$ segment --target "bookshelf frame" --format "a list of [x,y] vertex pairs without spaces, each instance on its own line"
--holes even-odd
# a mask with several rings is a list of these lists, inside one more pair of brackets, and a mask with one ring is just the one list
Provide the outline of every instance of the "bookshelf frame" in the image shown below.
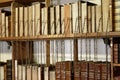
[[[107,32],[109,33],[104,32],[94,33],[86,33],[80,34],[82,33],[75,34],[71,34],[63,35],[65,34],[57,35],[42,35],[38,36],[24,37],[2,37],[1,36],[0,41],[25,41],[29,40],[31,41],[42,40],[46,40],[46,53],[47,51],[46,60],[47,66],[51,65],[50,64],[50,40],[55,39],[74,39],[74,48],[75,46],[74,55],[74,61],[78,61],[78,55],[77,48],[78,50],[77,42],[78,44],[77,39],[82,38],[87,38],[85,37],[90,38],[96,38],[97,35],[97,38],[107,38],[105,37],[110,38],[120,37],[120,32],[116,32],[112,31],[114,32]],[[46,7],[50,6],[50,0],[19,0],[21,1],[17,0],[0,0],[0,7],[2,7],[11,6],[12,16],[11,14],[12,19],[11,20],[12,24],[11,24],[12,26],[16,24],[12,23],[14,22],[14,18],[13,14],[15,14],[14,10],[14,6],[16,5],[12,5],[14,2],[27,3],[25,4],[30,3],[35,1],[46,2]],[[111,76],[111,80],[113,80],[113,71],[114,73],[113,68],[115,66],[120,66],[120,64],[115,64],[113,63],[113,59],[111,58],[111,74],[112,72]],[[113,52],[111,47],[111,56],[113,55]],[[15,80],[14,77],[14,73],[13,74],[13,79],[11,80]],[[12,69],[13,71],[14,72],[14,69]],[[111,40],[112,42],[112,39]]]

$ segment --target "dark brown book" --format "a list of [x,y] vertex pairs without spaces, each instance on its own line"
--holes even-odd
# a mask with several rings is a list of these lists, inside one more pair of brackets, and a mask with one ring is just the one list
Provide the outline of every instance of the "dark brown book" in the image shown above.
[[90,63],[89,61],[89,71],[88,76],[89,74],[89,80],[94,80],[95,75],[94,77],[95,73],[95,63],[91,61]]
[[80,80],[80,74],[81,76],[80,72],[81,68],[80,66],[81,66],[80,62],[74,62],[74,80]]
[[69,61],[66,61],[65,64],[65,78],[66,76],[65,80],[73,80],[74,79],[73,72],[73,68],[72,70],[73,66],[73,62]]
[[88,80],[88,62],[82,61],[81,62],[81,80]]
[[61,78],[61,62],[57,62],[55,66],[56,78],[56,80],[61,80],[62,76]]
[[65,80],[66,78],[65,74],[66,76],[65,67],[65,62],[61,62],[61,67],[60,74],[61,80]]
[[114,63],[118,63],[118,44],[117,43],[113,45],[113,61]]
[[6,75],[7,79],[6,77],[7,80],[12,80],[12,60],[7,60],[6,69]]
[[101,68],[102,73],[101,76],[102,80],[110,80],[111,79],[110,75],[111,71],[110,73],[111,70],[111,67],[109,66],[111,66],[109,62],[105,63],[102,63],[102,70]]
[[97,62],[95,64],[95,80],[101,80],[101,73],[102,75],[101,70],[101,63]]

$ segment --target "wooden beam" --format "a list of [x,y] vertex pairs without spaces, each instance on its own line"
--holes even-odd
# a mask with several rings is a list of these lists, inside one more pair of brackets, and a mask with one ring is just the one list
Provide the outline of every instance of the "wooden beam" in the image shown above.
[[78,40],[76,39],[74,39],[74,45],[73,43],[74,47],[74,60],[75,62],[78,61]]
[[14,0],[0,0],[0,7],[5,7],[10,6],[13,1]]
[[6,3],[14,1],[15,0],[0,0],[0,3]]
[[50,66],[50,40],[47,40],[46,43],[46,62],[47,66]]

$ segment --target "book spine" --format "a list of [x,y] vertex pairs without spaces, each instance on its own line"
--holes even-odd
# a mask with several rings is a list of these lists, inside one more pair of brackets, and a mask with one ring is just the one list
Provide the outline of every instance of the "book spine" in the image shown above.
[[15,9],[15,37],[18,37],[19,35],[19,30],[18,32],[19,26],[19,8],[17,6]]
[[2,13],[2,34],[1,32],[2,37],[5,37],[6,33],[5,35],[5,25],[6,27],[5,23],[6,25],[5,20],[5,13]]
[[96,6],[96,32],[103,32],[102,21],[102,12],[101,5],[97,5],[99,6]]
[[[57,80],[61,80],[62,76],[61,75],[62,71],[61,73],[61,63],[59,62],[57,62],[55,66],[56,79]],[[63,80],[64,80],[64,79],[63,78]]]
[[32,66],[32,80],[38,80],[38,67],[36,66]]
[[64,28],[65,32],[65,35],[70,34],[72,33],[71,22],[71,15],[72,17],[71,12],[71,5],[67,4],[65,5],[64,6],[64,22],[65,30]]
[[87,3],[82,3],[82,33],[87,33],[88,29],[87,24]]
[[64,34],[65,33],[65,29],[64,31],[65,28],[64,23],[64,6],[62,6],[61,9],[61,33]]
[[113,11],[115,12],[113,12],[114,14],[114,23],[115,27],[114,25],[114,31],[120,31],[120,26],[119,28],[120,24],[120,19],[119,21],[120,17],[120,10],[119,12],[120,6],[119,8],[120,4],[119,5],[120,1],[117,1],[115,0],[114,4],[114,8],[115,7]]
[[19,11],[20,9],[19,14],[19,33],[20,37],[24,36],[24,7],[19,7]]
[[95,24],[96,26],[96,16],[95,11],[96,13],[96,7],[94,6],[92,6],[92,33],[95,33],[96,31]]
[[79,33],[79,29],[80,31],[78,23],[79,19],[78,21],[79,12],[79,8],[78,10],[79,5],[77,1],[76,3],[72,4],[72,27],[73,31],[71,32],[75,33]]
[[36,30],[35,31],[37,36],[41,34],[41,5],[42,4],[39,3],[35,4],[36,12],[35,11],[36,15],[35,18],[36,16],[35,20],[36,18],[35,22]]
[[80,75],[81,66],[80,68],[80,62],[74,62],[74,80],[79,80],[81,76]]
[[113,52],[114,50],[113,57],[113,61],[114,63],[118,63],[118,44],[114,44],[113,47]]
[[24,36],[28,36],[29,27],[27,26],[29,25],[28,21],[29,17],[29,12],[28,14],[29,8],[28,7],[24,7],[24,34],[25,32]]
[[[51,32],[50,33],[51,35],[55,34],[55,9],[56,8],[52,7],[50,9],[50,26]],[[57,15],[58,15],[58,14],[57,13]]]

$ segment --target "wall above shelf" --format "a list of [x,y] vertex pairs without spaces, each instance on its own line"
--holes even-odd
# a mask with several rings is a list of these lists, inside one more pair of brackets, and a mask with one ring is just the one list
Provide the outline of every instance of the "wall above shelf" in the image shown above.
[[85,33],[81,34],[81,33],[74,34],[70,34],[64,35],[66,34],[52,35],[41,35],[37,36],[23,37],[1,37],[0,40],[3,41],[19,41],[23,40],[21,41],[32,40],[44,40],[57,39],[70,39],[83,38],[107,38],[116,37],[120,37],[120,32],[108,32],[107,34],[104,32],[101,32],[97,33]]

